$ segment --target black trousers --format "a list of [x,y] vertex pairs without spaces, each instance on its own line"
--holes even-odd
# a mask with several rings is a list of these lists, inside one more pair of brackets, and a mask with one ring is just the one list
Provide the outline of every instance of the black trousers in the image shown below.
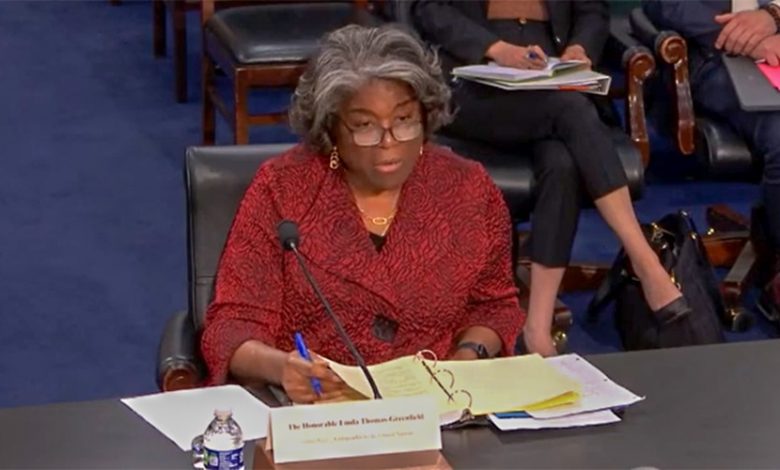
[[[572,245],[584,196],[596,199],[626,185],[627,181],[623,167],[614,147],[607,127],[602,121],[593,102],[583,94],[572,92],[546,91],[520,91],[510,92],[466,81],[458,81],[453,86],[453,106],[457,113],[454,121],[444,132],[467,139],[480,141],[508,149],[518,149],[518,154],[530,154],[537,183],[530,241],[530,254],[532,261],[551,267],[565,267],[570,260]],[[519,45],[537,44],[550,54],[554,51],[548,24],[529,22],[523,27],[516,22],[500,21],[492,25],[506,38]]]

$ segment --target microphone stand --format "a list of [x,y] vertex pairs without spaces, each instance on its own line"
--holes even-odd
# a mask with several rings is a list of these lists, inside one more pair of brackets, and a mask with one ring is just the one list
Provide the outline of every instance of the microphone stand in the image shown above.
[[293,252],[299,265],[303,271],[304,275],[313,289],[316,295],[323,304],[327,313],[335,325],[338,333],[344,341],[348,348],[367,380],[372,391],[374,399],[381,399],[382,397],[374,380],[367,367],[363,358],[346,332],[338,318],[307,267],[302,256],[298,250],[297,245],[293,240],[288,243],[289,249]]

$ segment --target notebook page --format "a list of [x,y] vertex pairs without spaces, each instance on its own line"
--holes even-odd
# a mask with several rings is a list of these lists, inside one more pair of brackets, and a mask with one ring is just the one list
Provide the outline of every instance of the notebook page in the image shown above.
[[[459,391],[464,390],[470,394],[472,403],[470,409],[474,416],[496,412],[522,409],[527,406],[550,400],[554,404],[560,397],[570,394],[562,401],[569,402],[577,398],[579,384],[556,370],[537,355],[520,356],[474,361],[441,361],[430,367],[436,371],[439,379],[457,399],[454,403],[448,401],[447,396],[430,376],[421,363],[412,356],[408,356],[368,367],[383,397],[407,396],[422,393],[429,393],[437,397],[442,412],[465,408],[467,398]],[[329,361],[332,370],[354,389],[366,396],[371,396],[370,387],[359,368]]]
[[469,391],[473,396],[472,414],[479,415],[502,411],[522,410],[529,406],[571,393],[578,394],[580,387],[578,383],[547,364],[541,356],[536,354],[474,361],[441,361],[439,367],[451,370],[456,378],[455,388],[461,388]]

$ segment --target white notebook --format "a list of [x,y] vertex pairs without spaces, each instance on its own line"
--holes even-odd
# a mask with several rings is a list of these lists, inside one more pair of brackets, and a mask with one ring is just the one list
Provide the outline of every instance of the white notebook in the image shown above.
[[547,66],[543,69],[536,70],[522,69],[500,66],[495,63],[472,65],[453,68],[453,75],[464,78],[470,78],[486,80],[498,80],[511,82],[515,82],[543,78],[549,78],[563,71],[580,68],[586,64],[585,62],[576,60],[562,61],[558,58],[552,57],[548,59]]

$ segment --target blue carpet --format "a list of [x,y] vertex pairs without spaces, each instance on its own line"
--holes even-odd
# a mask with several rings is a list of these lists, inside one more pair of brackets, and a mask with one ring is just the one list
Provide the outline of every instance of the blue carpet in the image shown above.
[[[105,1],[74,2],[14,1],[0,1],[0,57],[4,58],[0,79],[0,140],[2,147],[0,178],[0,281],[0,407],[134,395],[155,391],[154,368],[157,343],[167,316],[186,305],[184,205],[181,172],[184,148],[199,142],[200,108],[199,100],[197,15],[190,15],[190,104],[176,104],[173,100],[171,59],[153,59],[151,41],[151,4],[131,1],[114,8]],[[706,204],[727,200],[745,213],[758,192],[751,184],[684,182],[650,174],[651,186],[636,208],[644,221],[683,207],[700,219]],[[618,343],[607,314],[597,325],[582,325],[582,311],[589,298],[588,292],[564,296],[574,309],[577,323],[570,333],[572,350],[585,353],[615,350]],[[591,209],[584,214],[575,246],[575,259],[608,261],[617,251],[616,242],[599,217]],[[251,107],[280,107],[289,99],[284,90],[256,95]],[[252,142],[290,140],[287,130],[277,127],[252,131]],[[776,336],[775,328],[760,319],[756,328],[729,338],[739,340]],[[229,141],[224,125],[219,125],[219,142]]]

